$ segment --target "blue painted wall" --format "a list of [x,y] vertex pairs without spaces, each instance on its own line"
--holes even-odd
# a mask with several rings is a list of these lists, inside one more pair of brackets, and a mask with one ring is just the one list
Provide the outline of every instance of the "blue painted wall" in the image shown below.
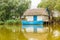
[[37,21],[37,16],[33,16],[33,21],[22,20],[22,24],[24,25],[29,24],[35,25],[33,24],[37,25],[35,24],[41,24],[42,25],[43,24],[43,20]]

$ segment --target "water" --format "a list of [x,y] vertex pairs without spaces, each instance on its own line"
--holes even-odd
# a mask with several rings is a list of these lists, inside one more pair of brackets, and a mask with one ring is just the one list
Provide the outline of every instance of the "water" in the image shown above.
[[25,30],[29,32],[30,31],[37,32],[38,29],[43,29],[43,25],[22,25],[22,29],[27,29]]
[[[42,40],[60,40],[60,25],[58,24],[54,25],[53,26],[51,25],[46,26],[40,25],[21,25],[23,26],[19,25],[0,25],[0,40],[31,40],[29,39],[33,40],[31,39]],[[22,28],[23,29],[26,28],[25,30],[27,30],[27,32],[22,32]]]
[[19,25],[20,26],[14,25],[0,25],[0,40],[27,40],[27,37],[26,39],[24,35],[20,30],[21,26]]

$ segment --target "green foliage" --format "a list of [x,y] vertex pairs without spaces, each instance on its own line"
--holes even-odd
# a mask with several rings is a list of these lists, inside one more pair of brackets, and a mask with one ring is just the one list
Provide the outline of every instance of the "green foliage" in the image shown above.
[[0,21],[0,25],[3,25],[5,23],[2,21]]
[[11,19],[13,20],[8,20],[4,23],[7,24],[11,24],[9,25],[17,24],[21,24],[21,21],[19,20],[14,19],[16,20]]
[[22,15],[27,8],[28,10],[30,3],[30,1],[24,0],[0,0],[0,20],[4,21],[7,20],[11,19],[12,17],[13,16],[18,17]]
[[21,21],[19,20],[14,20],[16,21],[15,24],[21,24]]
[[11,24],[15,23],[15,20],[8,20],[7,19],[6,24]]
[[57,21],[60,21],[60,17],[55,17],[53,18]]
[[38,7],[47,8],[48,7],[52,10],[56,10],[60,11],[60,0],[43,0],[41,1],[43,2],[39,3]]

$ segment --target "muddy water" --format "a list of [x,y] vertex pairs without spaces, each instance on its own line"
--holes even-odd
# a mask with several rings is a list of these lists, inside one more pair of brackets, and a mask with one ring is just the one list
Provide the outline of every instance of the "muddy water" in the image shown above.
[[[57,24],[56,25],[48,25],[48,26],[46,25],[46,26],[43,26],[43,25],[23,25],[23,26],[20,26],[20,25],[18,26],[17,25],[0,25],[0,40],[60,40],[60,25]],[[24,30],[22,30],[23,28],[26,28]],[[24,27],[22,28],[22,27]],[[33,28],[32,28],[33,27]],[[22,28],[22,29],[21,28]],[[21,30],[21,31],[20,31]]]
[[10,25],[0,25],[0,40],[27,40],[27,39],[24,35],[20,30],[21,26],[18,26],[14,25],[16,26]]

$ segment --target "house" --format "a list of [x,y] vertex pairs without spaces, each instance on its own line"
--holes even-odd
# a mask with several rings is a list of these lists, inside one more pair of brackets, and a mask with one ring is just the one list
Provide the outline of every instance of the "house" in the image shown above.
[[45,10],[47,9],[41,8],[37,9],[29,9],[24,12],[23,17],[25,18],[24,22],[22,21],[23,24],[44,24],[41,22],[48,22],[49,20],[48,16],[48,12]]

